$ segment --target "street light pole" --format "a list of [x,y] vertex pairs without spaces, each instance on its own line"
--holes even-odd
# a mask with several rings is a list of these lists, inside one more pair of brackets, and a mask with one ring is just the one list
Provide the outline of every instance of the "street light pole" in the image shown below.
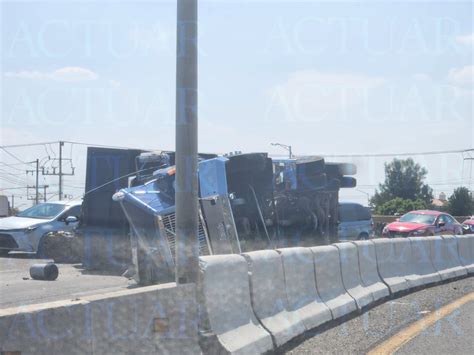
[[368,206],[370,206],[370,194],[362,190],[358,189],[355,190],[359,192],[360,192],[366,195],[367,197]]
[[291,145],[287,145],[279,143],[271,143],[272,146],[277,146],[281,147],[289,152],[289,157],[291,160],[293,156],[292,152],[292,148]]
[[177,0],[177,50],[176,73],[176,153],[175,157],[176,171],[176,188],[175,195],[176,217],[176,280],[177,284],[196,283],[198,279],[199,257],[198,227],[199,223],[198,214],[198,187],[197,164],[198,129],[197,56],[197,21],[198,17],[197,0]]

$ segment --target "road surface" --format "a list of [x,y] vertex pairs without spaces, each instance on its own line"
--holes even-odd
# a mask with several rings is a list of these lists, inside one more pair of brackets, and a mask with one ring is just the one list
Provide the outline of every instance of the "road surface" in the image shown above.
[[398,355],[407,354],[447,354],[451,353],[460,354],[474,354],[474,301],[471,301],[458,308],[452,313],[444,317],[425,329],[400,347],[395,353]]
[[7,308],[30,304],[41,303],[59,300],[80,298],[81,295],[99,294],[104,292],[115,291],[129,287],[133,287],[134,283],[125,278],[125,277],[98,272],[89,272],[81,268],[81,265],[61,264],[57,264],[59,268],[59,275],[56,281],[40,281],[31,279],[29,273],[29,267],[34,264],[47,262],[49,260],[33,259],[26,254],[11,256],[6,257],[0,257],[0,308]]
[[[440,308],[474,292],[474,277],[469,277],[414,292],[378,305],[359,315],[353,316],[344,323],[331,324],[324,328],[308,332],[290,342],[278,350],[279,354],[365,354],[376,348],[402,331],[417,321],[434,313]],[[474,353],[473,306],[472,301],[455,310],[451,313],[423,331],[398,349],[398,354],[470,354]]]

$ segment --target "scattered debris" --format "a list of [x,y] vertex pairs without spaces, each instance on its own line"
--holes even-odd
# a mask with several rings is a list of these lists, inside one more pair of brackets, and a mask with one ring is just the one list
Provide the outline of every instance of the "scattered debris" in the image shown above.
[[30,267],[30,275],[33,279],[40,280],[45,280],[52,281],[57,279],[59,272],[58,267],[53,263],[49,263],[45,264],[35,264]]

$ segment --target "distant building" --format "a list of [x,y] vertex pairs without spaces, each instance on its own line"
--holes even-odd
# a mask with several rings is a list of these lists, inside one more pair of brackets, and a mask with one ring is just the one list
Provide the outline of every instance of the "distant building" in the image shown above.
[[444,192],[442,192],[439,194],[439,198],[437,200],[436,198],[432,200],[432,205],[435,207],[439,208],[444,207],[447,205],[448,201]]

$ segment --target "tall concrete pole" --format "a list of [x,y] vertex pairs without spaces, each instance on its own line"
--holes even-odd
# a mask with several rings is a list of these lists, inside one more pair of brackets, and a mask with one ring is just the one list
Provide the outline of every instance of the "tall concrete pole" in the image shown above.
[[39,159],[36,159],[36,176],[35,197],[35,205],[39,204]]
[[58,173],[59,179],[59,200],[62,200],[63,190],[63,186],[62,181],[63,183],[62,176],[63,178],[62,169],[62,150],[64,143],[65,142],[60,141],[59,144],[59,175]]
[[176,216],[176,282],[180,284],[197,282],[199,261],[198,222],[198,188],[197,165],[198,126],[197,61],[197,0],[177,0],[177,45],[176,80],[176,188],[175,196]]

